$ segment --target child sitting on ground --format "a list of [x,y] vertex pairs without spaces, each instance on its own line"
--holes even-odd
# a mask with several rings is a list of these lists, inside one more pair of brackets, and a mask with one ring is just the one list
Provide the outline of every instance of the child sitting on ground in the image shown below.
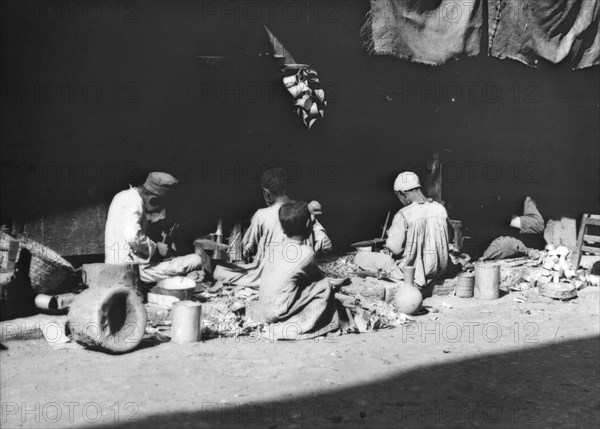
[[[261,277],[264,266],[264,260],[269,257],[270,253],[280,247],[285,235],[280,224],[278,215],[280,207],[291,200],[287,194],[288,180],[285,171],[281,168],[273,168],[263,172],[261,179],[261,187],[264,199],[268,207],[259,209],[252,218],[251,224],[242,241],[245,257],[254,256],[254,262],[245,266],[237,267],[217,266],[213,274],[215,280],[231,285],[259,288],[261,281]],[[318,253],[324,253],[331,250],[332,244],[324,228],[315,217],[321,214],[320,204],[314,200],[309,207],[312,207],[311,217],[313,221],[311,225],[311,231],[306,239],[306,243]]]
[[337,330],[339,326],[339,320],[336,308],[334,292],[315,262],[315,251],[304,243],[311,233],[314,221],[305,202],[290,201],[280,207],[278,217],[285,236],[280,245],[273,249],[272,257],[266,258],[259,291],[259,311],[265,322],[272,324],[267,328],[272,339],[281,339],[296,340],[313,338]]

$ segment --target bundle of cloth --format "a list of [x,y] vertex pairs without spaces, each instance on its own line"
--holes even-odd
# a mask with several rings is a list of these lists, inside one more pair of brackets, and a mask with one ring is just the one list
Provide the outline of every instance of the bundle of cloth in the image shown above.
[[[510,236],[500,236],[493,241],[484,252],[481,260],[492,260],[505,259],[522,256],[528,256],[534,259],[540,258],[540,254],[539,250],[528,246],[520,239]],[[523,215],[513,215],[509,226],[519,229],[519,234],[530,235],[537,235],[541,237],[544,231],[544,220],[538,208],[536,203],[531,197],[527,196],[524,202]]]

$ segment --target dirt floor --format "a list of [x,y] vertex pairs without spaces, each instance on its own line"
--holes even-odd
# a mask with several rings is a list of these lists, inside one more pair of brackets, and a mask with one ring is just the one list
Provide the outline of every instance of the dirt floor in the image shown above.
[[55,350],[40,336],[24,341],[2,341],[1,364],[1,427],[256,427],[267,428],[360,427],[470,427],[525,428],[531,427],[584,428],[600,427],[600,332],[598,287],[584,288],[576,300],[518,303],[511,294],[490,302],[437,295],[424,301],[430,313],[417,317],[413,324],[366,334],[354,334],[319,340],[269,343],[263,339],[249,337],[216,339],[191,345],[150,344],[126,355],[113,356],[72,346]]

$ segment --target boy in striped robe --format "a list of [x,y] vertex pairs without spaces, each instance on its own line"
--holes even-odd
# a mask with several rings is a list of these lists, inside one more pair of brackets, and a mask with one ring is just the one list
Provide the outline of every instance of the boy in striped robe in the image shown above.
[[278,211],[278,218],[285,237],[266,260],[262,274],[259,296],[258,313],[268,325],[267,331],[271,339],[297,340],[314,338],[337,330],[339,326],[339,319],[336,307],[334,291],[315,262],[315,251],[305,243],[311,232],[314,221],[306,203],[291,201],[281,205]]
[[[217,266],[214,271],[213,276],[216,280],[232,285],[259,288],[260,280],[264,267],[265,260],[272,256],[273,251],[279,247],[286,237],[281,226],[278,215],[279,211],[283,204],[291,201],[287,194],[287,178],[285,172],[282,168],[275,168],[264,171],[261,178],[261,185],[263,196],[268,207],[257,210],[252,219],[251,224],[244,237],[242,242],[244,257],[254,256],[254,261],[247,265],[234,268],[223,266]],[[323,226],[316,220],[316,216],[320,214],[320,205],[314,200],[309,206],[314,208],[311,213],[312,225],[312,231],[304,242],[318,253],[324,253],[332,250],[332,244]]]

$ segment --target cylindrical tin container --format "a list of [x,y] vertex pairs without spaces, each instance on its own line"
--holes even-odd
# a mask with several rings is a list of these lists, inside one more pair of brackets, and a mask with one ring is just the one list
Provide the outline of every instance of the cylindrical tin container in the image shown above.
[[190,301],[181,301],[173,305],[172,316],[171,340],[173,343],[180,344],[193,343],[201,340],[201,303]]
[[58,305],[56,297],[54,296],[43,294],[38,294],[35,298],[35,304],[37,308],[44,310],[58,310]]
[[498,264],[488,263],[477,263],[475,266],[475,274],[474,297],[483,300],[494,300],[499,298],[500,272],[500,267]]
[[472,273],[468,273],[467,272],[458,274],[457,278],[456,291],[456,296],[462,298],[469,298],[473,297],[474,293],[474,289],[475,275]]

